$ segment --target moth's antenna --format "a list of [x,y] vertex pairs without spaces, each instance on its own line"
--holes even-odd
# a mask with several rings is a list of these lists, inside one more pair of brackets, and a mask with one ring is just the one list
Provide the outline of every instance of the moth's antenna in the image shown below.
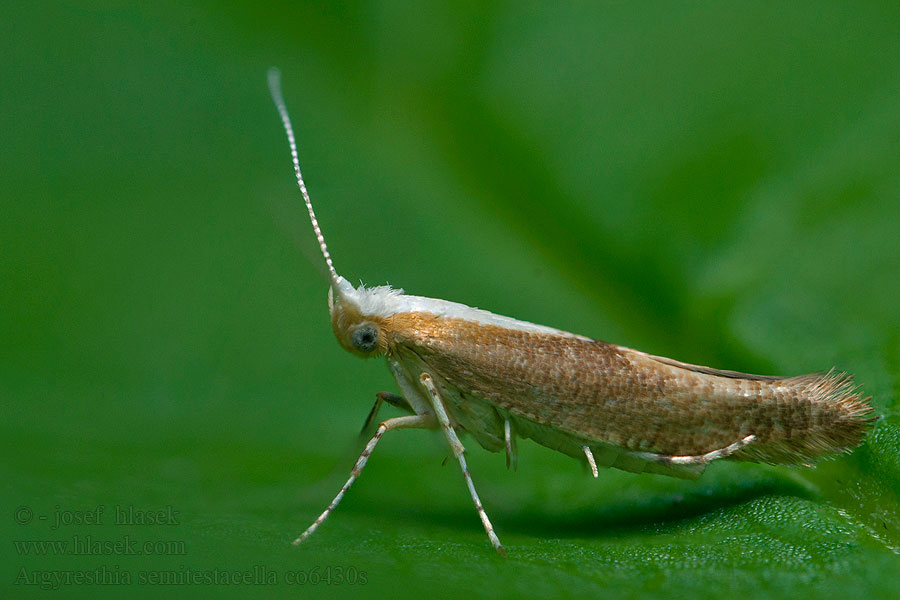
[[289,114],[282,95],[281,86],[281,72],[277,67],[273,67],[268,70],[268,84],[272,98],[280,115],[288,140],[291,152],[294,169],[299,189],[304,200],[321,250],[333,281],[337,281],[338,277],[328,250],[301,173],[295,138]]

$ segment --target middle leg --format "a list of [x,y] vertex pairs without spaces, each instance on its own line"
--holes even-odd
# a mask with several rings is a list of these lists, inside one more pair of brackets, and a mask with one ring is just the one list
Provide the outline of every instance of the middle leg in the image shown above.
[[506,556],[506,553],[496,534],[476,491],[465,460],[464,454],[465,450],[451,424],[439,393],[429,373],[422,373],[419,380],[429,394],[436,416],[451,449],[459,462],[465,480],[479,517],[492,544],[499,554]]

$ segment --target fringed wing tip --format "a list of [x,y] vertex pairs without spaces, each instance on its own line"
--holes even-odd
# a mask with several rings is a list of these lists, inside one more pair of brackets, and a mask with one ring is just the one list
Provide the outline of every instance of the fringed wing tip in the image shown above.
[[827,372],[810,374],[784,379],[780,383],[791,387],[796,400],[808,409],[808,426],[788,432],[787,436],[780,439],[771,439],[759,444],[752,444],[735,454],[735,459],[776,464],[789,464],[814,465],[818,460],[835,458],[840,455],[850,453],[861,444],[869,427],[878,417],[873,415],[874,409],[870,401],[872,396],[862,397],[862,386],[854,382],[852,374],[831,369]]

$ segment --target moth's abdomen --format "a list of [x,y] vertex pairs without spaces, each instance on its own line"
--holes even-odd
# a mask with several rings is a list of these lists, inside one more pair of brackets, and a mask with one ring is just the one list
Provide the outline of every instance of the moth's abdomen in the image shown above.
[[670,456],[697,456],[726,447],[752,434],[756,440],[734,454],[732,458],[773,463],[811,463],[821,456],[850,450],[861,442],[872,406],[856,390],[849,375],[838,373],[816,374],[787,378],[766,377],[696,366],[573,335],[534,332],[419,313],[403,313],[386,320],[394,349],[413,351],[433,373],[468,393],[486,400],[501,410],[582,444],[605,444],[629,451],[653,453]]

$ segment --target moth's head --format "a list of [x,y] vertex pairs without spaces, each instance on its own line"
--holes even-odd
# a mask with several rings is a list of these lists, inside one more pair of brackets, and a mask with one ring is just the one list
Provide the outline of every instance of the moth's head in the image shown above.
[[356,289],[343,277],[338,276],[329,288],[329,308],[333,330],[338,341],[343,348],[356,355],[366,358],[383,355],[388,351],[390,344],[388,333],[385,328],[387,315],[390,311],[390,301],[401,294],[403,290],[393,290],[388,287],[366,288],[362,285]]

